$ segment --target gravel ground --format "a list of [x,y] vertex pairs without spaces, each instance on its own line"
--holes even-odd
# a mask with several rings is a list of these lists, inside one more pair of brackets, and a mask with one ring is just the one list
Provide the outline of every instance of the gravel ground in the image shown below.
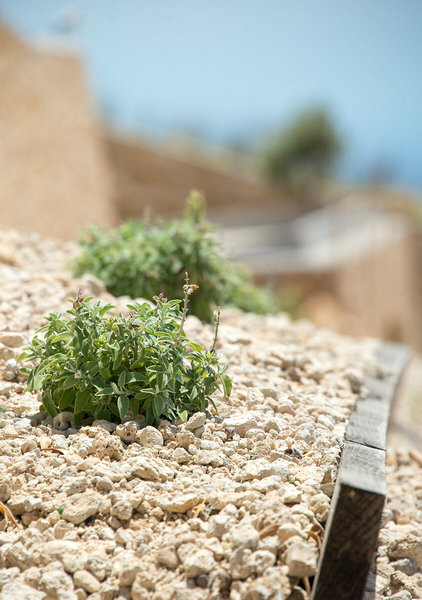
[[[371,340],[352,340],[315,327],[304,321],[292,324],[285,315],[260,317],[234,310],[223,311],[218,350],[234,381],[231,399],[215,394],[218,414],[196,413],[187,423],[175,425],[162,422],[158,429],[146,427],[141,417],[117,426],[102,420],[76,430],[67,412],[52,420],[39,412],[39,396],[25,391],[25,380],[16,367],[16,358],[49,311],[67,309],[67,299],[76,297],[78,290],[124,308],[128,298],[113,299],[91,275],[75,282],[64,268],[67,260],[77,251],[75,245],[7,232],[0,233],[0,404],[4,409],[0,416],[0,500],[8,504],[18,523],[0,521],[0,600],[107,600],[112,598],[139,600],[226,599],[235,600],[304,600],[310,577],[314,576],[347,421],[366,373],[378,370],[374,357],[378,342]],[[422,487],[418,485],[418,459],[398,452],[389,458],[389,480],[392,499],[387,504],[379,554],[379,594],[408,591],[408,579],[419,589],[421,574],[407,575],[404,569],[421,567],[422,543],[415,532],[421,516],[416,507]],[[190,338],[208,346],[212,341],[212,328],[189,316],[185,327]],[[399,561],[409,561],[399,569]]]

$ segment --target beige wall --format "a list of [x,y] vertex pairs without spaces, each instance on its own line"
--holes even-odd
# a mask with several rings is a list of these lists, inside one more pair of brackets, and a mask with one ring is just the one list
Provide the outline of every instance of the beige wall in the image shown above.
[[400,238],[392,239],[381,248],[372,250],[359,258],[343,264],[332,270],[317,272],[288,273],[278,277],[275,282],[279,287],[298,286],[303,289],[307,298],[301,308],[316,324],[350,335],[379,337],[384,339],[398,341],[408,344],[417,350],[422,351],[422,236],[412,236],[410,228],[408,234]]
[[248,218],[262,218],[262,210],[286,212],[286,204],[279,190],[270,187],[258,180],[224,172],[220,169],[213,169],[209,165],[182,159],[160,152],[138,140],[134,141],[113,135],[108,135],[106,141],[110,163],[113,167],[117,200],[116,205],[120,219],[142,218],[147,210],[151,215],[179,216],[183,213],[184,200],[193,187],[205,192],[209,217],[221,221],[227,219],[238,222],[245,218],[244,211],[248,213]]
[[337,295],[345,310],[357,315],[362,333],[405,342],[416,348],[421,348],[421,330],[415,319],[418,311],[417,302],[417,292],[413,259],[413,250],[412,239],[410,235],[402,239],[393,241],[380,250],[375,251],[358,261],[343,266],[336,274]]
[[75,237],[80,228],[94,222],[108,224],[114,221],[111,180],[97,123],[79,60],[73,55],[48,51],[40,51],[25,45],[0,24],[0,227],[39,232],[45,235],[67,238]]

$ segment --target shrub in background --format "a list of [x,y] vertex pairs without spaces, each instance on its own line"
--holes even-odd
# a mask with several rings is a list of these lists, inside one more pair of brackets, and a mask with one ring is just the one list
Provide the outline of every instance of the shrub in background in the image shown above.
[[319,178],[328,174],[332,166],[341,153],[342,149],[342,142],[329,112],[321,107],[303,111],[272,139],[265,150],[263,156],[265,171],[270,180],[292,189],[301,189],[314,185]]
[[264,313],[277,311],[277,302],[270,292],[252,285],[247,271],[224,259],[221,246],[211,234],[213,227],[205,220],[205,200],[198,191],[192,191],[187,200],[184,218],[154,225],[143,222],[126,222],[116,229],[92,227],[87,236],[80,240],[82,253],[72,266],[76,275],[89,272],[100,278],[105,284],[109,292],[117,296],[126,294],[134,297],[152,298],[158,289],[170,299],[177,298],[186,270],[199,286],[199,291],[192,300],[190,311],[203,320],[211,321],[214,308],[218,305],[231,304],[252,312]]
[[84,299],[79,296],[68,311],[69,319],[56,312],[49,315],[47,325],[40,329],[19,359],[29,361],[39,359],[39,364],[34,369],[23,369],[28,375],[28,390],[33,391],[42,390],[42,406],[52,417],[62,411],[74,412],[76,425],[86,417],[120,422],[129,412],[134,417],[139,414],[145,415],[147,424],[151,424],[164,417],[172,421],[197,411],[204,411],[212,401],[211,394],[222,384],[225,394],[230,395],[231,381],[225,371],[227,366],[221,366],[215,351],[219,318],[218,312],[213,346],[209,352],[188,339],[183,330],[190,295],[197,286],[191,285],[185,279],[183,312],[179,310],[180,300],[167,301],[164,297],[154,297],[156,304],[153,308],[147,303],[130,305],[131,316],[105,317],[112,305],[90,304],[91,298]]

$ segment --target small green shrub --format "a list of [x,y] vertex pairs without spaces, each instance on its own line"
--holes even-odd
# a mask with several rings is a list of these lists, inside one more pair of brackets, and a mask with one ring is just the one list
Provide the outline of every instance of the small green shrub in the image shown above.
[[225,371],[227,366],[221,366],[215,351],[219,317],[217,312],[214,342],[210,351],[205,351],[200,345],[189,340],[183,330],[190,295],[197,286],[189,284],[186,276],[183,310],[179,310],[180,299],[169,301],[162,297],[155,297],[155,307],[147,303],[130,305],[131,316],[105,317],[113,305],[89,304],[91,298],[75,300],[65,319],[58,311],[47,316],[48,323],[37,332],[31,344],[20,357],[19,361],[39,359],[39,365],[32,369],[23,369],[28,375],[28,390],[33,391],[43,390],[42,408],[52,416],[62,411],[74,412],[76,424],[80,424],[85,417],[118,422],[130,412],[133,417],[139,414],[145,415],[147,424],[151,424],[164,417],[172,421],[197,411],[204,411],[210,402],[215,407],[211,395],[222,384],[225,394],[230,395],[231,381]]
[[113,295],[129,295],[134,298],[141,297],[149,299],[159,290],[170,299],[178,298],[185,271],[199,284],[199,291],[192,300],[190,312],[203,320],[211,321],[214,308],[219,305],[235,305],[248,311],[262,313],[277,311],[277,301],[269,291],[252,286],[248,272],[224,259],[221,246],[211,234],[213,227],[205,220],[205,200],[198,191],[192,191],[187,201],[184,219],[153,225],[143,222],[126,222],[116,229],[93,227],[88,231],[88,235],[80,240],[82,254],[71,266],[77,276],[89,272],[100,278]]
[[329,173],[332,166],[342,151],[342,142],[329,112],[321,107],[309,110],[303,111],[270,141],[263,154],[265,172],[270,180],[293,189],[298,189],[314,185],[318,179]]

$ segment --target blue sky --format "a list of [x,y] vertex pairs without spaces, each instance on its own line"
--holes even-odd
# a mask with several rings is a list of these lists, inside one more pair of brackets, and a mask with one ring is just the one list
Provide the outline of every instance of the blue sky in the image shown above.
[[[334,0],[148,0],[78,0],[70,4],[82,17],[80,25],[63,37],[83,54],[93,90],[99,104],[108,108],[118,124],[154,136],[186,128],[216,143],[244,140],[258,141],[265,134],[270,134],[302,108],[318,104],[329,108],[345,140],[347,151],[340,166],[341,174],[352,181],[365,177],[378,165],[391,166],[393,182],[422,189],[422,2],[418,0],[356,0],[349,2]],[[59,0],[0,0],[0,17],[26,36],[37,39],[59,33],[54,26],[58,12],[70,5]]]

